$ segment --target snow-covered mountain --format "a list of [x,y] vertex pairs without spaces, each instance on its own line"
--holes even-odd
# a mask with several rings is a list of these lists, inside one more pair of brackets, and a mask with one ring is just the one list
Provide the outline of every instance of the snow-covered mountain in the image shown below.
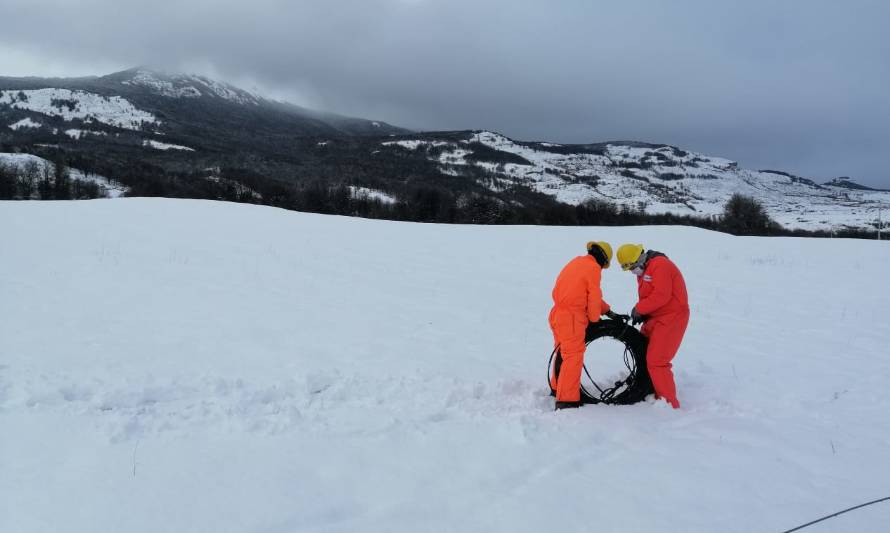
[[[551,227],[414,224],[306,214],[259,206],[189,200],[131,198],[112,201],[60,202],[0,202],[3,249],[0,279],[0,532],[130,533],[458,532],[462,533],[623,532],[743,533],[784,531],[821,516],[887,495],[890,396],[886,392],[890,330],[886,324],[890,246],[867,240],[736,237],[689,227]],[[693,314],[674,366],[682,408],[677,412],[651,401],[631,406],[592,406],[554,413],[545,378],[552,338],[547,322],[552,284],[560,268],[591,239],[641,243],[669,254],[685,274]],[[833,518],[810,532],[881,532],[890,524],[890,502]],[[613,266],[602,275],[605,296],[616,309],[626,311],[637,301],[634,277]],[[621,346],[604,342],[588,349],[587,362],[594,378],[623,367]]]
[[124,130],[140,131],[148,135],[181,135],[210,134],[214,136],[226,135],[226,128],[232,128],[228,135],[236,134],[239,128],[246,128],[255,134],[326,135],[352,135],[400,133],[405,131],[382,122],[344,117],[334,114],[317,112],[286,103],[270,100],[232,85],[197,75],[160,72],[143,68],[136,68],[99,77],[60,79],[32,78],[0,78],[0,120],[13,109],[40,123],[40,127],[61,130],[98,123]]
[[619,141],[576,145],[516,141],[491,131],[411,132],[384,123],[317,112],[266,99],[255,93],[198,75],[165,73],[139,68],[100,77],[69,79],[0,78],[0,152],[23,152],[46,159],[73,158],[83,168],[148,194],[207,197],[221,197],[193,180],[219,177],[207,169],[226,169],[227,179],[253,190],[273,191],[249,196],[262,202],[285,203],[281,186],[299,187],[308,182],[376,191],[366,198],[387,198],[387,204],[418,197],[443,196],[457,207],[473,196],[542,213],[557,202],[570,205],[599,200],[651,213],[670,213],[708,217],[720,214],[731,194],[740,193],[759,199],[773,219],[789,229],[826,230],[874,228],[881,208],[890,208],[890,192],[869,189],[843,177],[822,184],[777,170],[746,170],[733,161],[662,144]]
[[162,96],[173,98],[198,98],[206,96],[214,96],[240,104],[261,105],[264,99],[258,95],[218,81],[202,76],[183,74],[163,74],[145,69],[137,69],[122,79],[121,84],[145,87]]
[[832,230],[842,227],[869,227],[877,217],[876,208],[880,206],[890,209],[890,191],[873,190],[841,177],[824,184],[779,171],[745,169],[728,159],[691,152],[667,145],[627,142],[612,142],[582,145],[564,145],[542,142],[517,142],[494,132],[480,131],[463,136],[407,136],[381,142],[382,146],[423,154],[438,164],[442,173],[455,176],[472,173],[480,183],[494,191],[503,191],[516,186],[527,187],[566,203],[575,205],[592,200],[600,200],[649,212],[705,216],[719,215],[731,194],[740,193],[759,200],[775,220],[787,228]]

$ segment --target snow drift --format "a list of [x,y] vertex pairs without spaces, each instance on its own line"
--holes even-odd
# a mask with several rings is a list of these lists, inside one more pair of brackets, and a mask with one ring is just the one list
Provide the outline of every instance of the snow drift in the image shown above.
[[[662,227],[616,228],[502,227],[422,225],[310,215],[248,205],[154,199],[124,199],[112,202],[0,202],[3,253],[0,275],[0,530],[21,532],[166,531],[263,532],[326,531],[645,531],[726,532],[781,531],[841,508],[887,495],[890,413],[886,270],[890,252],[885,242],[733,237],[692,228]],[[594,406],[554,414],[543,375],[551,339],[547,324],[550,288],[559,269],[591,239],[640,242],[671,255],[686,275],[692,309],[691,324],[675,364],[682,411],[649,402],[626,407]],[[816,526],[809,531],[876,530],[890,522],[890,507],[876,505]],[[634,303],[633,277],[613,267],[604,274],[605,297],[621,312]]]

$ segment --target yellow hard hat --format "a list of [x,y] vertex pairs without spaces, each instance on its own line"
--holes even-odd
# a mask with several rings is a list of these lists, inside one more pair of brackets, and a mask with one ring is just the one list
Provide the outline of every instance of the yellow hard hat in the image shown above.
[[624,244],[617,249],[617,259],[623,270],[630,270],[639,259],[644,249],[643,244]]
[[588,254],[594,246],[598,246],[602,249],[606,256],[606,265],[602,268],[608,268],[612,259],[613,254],[612,249],[610,244],[604,241],[591,241],[586,244]]

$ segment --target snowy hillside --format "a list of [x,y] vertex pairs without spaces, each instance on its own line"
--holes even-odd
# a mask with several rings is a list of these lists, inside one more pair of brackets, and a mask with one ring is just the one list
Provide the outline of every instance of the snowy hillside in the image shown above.
[[[4,254],[0,271],[0,531],[38,533],[198,531],[229,532],[509,532],[576,531],[779,532],[843,508],[888,495],[890,433],[886,312],[890,285],[884,282],[890,251],[886,243],[833,239],[737,238],[688,227],[592,228],[423,225],[310,215],[256,206],[184,200],[124,199],[118,201],[0,202]],[[687,337],[675,363],[682,411],[651,403],[554,413],[544,380],[551,339],[546,322],[556,272],[591,239],[640,242],[669,254],[685,273],[693,312]],[[810,527],[807,532],[880,531],[890,522],[890,506],[883,503]],[[605,297],[620,311],[634,303],[635,281],[614,267],[604,274]],[[592,349],[587,358],[593,367],[607,366],[619,353]]]
[[138,109],[126,99],[118,96],[108,97],[84,91],[74,91],[58,88],[48,88],[33,90],[10,90],[0,91],[0,105],[6,104],[13,108],[31,111],[54,117],[61,117],[64,121],[81,120],[85,123],[97,122],[125,129],[140,130],[144,125],[158,123],[157,118],[151,113]]
[[[842,227],[867,227],[876,219],[875,206],[882,205],[890,209],[890,192],[851,187],[838,181],[823,185],[781,172],[745,170],[730,160],[681,150],[672,146],[614,142],[595,145],[561,145],[549,143],[519,143],[496,133],[481,131],[462,141],[421,138],[382,142],[383,147],[397,145],[407,150],[427,149],[432,160],[438,160],[442,173],[454,176],[461,175],[469,165],[486,170],[490,175],[481,181],[493,191],[502,191],[516,184],[524,185],[570,205],[596,199],[636,208],[643,207],[647,212],[707,216],[720,214],[731,194],[740,193],[759,199],[773,218],[787,228],[831,230]],[[511,157],[492,162],[492,152],[478,154],[479,145]]]

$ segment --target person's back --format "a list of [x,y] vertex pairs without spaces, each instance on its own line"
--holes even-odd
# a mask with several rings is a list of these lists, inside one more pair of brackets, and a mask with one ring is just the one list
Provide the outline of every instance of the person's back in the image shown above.
[[588,303],[588,294],[591,289],[599,290],[601,278],[602,268],[591,255],[575,257],[564,267],[558,276],[552,294],[554,306],[570,309],[586,310]]
[[587,244],[588,255],[574,258],[560,271],[552,291],[552,296],[554,304],[550,312],[549,321],[558,355],[554,367],[554,373],[551,377],[551,387],[556,393],[556,409],[580,406],[580,383],[585,347],[585,336],[588,323],[598,321],[601,314],[609,311],[609,305],[603,300],[600,285],[602,268],[608,267],[611,257],[611,247],[606,242],[591,242]]

